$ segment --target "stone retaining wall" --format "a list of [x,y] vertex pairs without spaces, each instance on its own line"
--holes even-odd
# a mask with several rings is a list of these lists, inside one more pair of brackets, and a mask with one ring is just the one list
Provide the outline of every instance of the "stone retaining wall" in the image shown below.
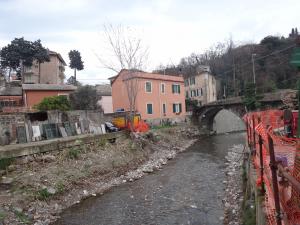
[[42,153],[55,151],[59,151],[75,147],[80,145],[86,147],[90,148],[97,145],[102,139],[108,140],[118,138],[126,135],[126,132],[120,131],[121,132],[110,133],[98,135],[96,134],[88,134],[68,137],[66,138],[55,139],[29,143],[23,144],[17,144],[4,146],[0,146],[0,159],[7,158],[13,158]]

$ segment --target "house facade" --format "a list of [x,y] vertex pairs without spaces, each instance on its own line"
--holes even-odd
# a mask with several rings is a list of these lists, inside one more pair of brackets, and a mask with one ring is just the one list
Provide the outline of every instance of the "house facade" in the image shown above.
[[183,76],[173,76],[150,73],[139,71],[131,71],[123,69],[118,75],[110,79],[111,80],[112,90],[113,108],[114,112],[121,110],[130,111],[130,107],[128,95],[128,92],[132,93],[136,92],[135,110],[141,114],[142,119],[149,121],[159,121],[169,119],[179,121],[185,119],[185,107],[184,84]]
[[64,60],[60,54],[56,52],[52,51],[49,51],[49,53],[50,61],[48,62],[39,63],[36,61],[34,61],[32,66],[24,68],[24,72],[23,83],[28,84],[63,84],[64,79],[65,77],[64,73],[66,64]]
[[109,84],[98,84],[100,85],[96,85],[96,89],[99,99],[97,103],[102,109],[104,113],[105,114],[109,113],[113,113],[112,93],[111,89],[111,85]]
[[212,102],[217,100],[217,82],[215,78],[210,72],[209,67],[201,67],[198,71],[196,75],[185,78],[184,82],[185,90],[185,95],[186,99],[197,101],[198,106]]

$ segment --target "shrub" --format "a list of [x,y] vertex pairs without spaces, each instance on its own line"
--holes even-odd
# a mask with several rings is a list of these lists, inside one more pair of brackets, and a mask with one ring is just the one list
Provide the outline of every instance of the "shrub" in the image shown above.
[[63,182],[61,181],[59,181],[55,186],[55,187],[57,191],[58,194],[59,192],[59,194],[64,192],[65,190],[65,186]]
[[74,159],[78,159],[79,157],[80,151],[81,150],[77,147],[70,149],[68,153],[69,158]]
[[48,199],[52,194],[48,192],[47,188],[44,188],[40,190],[37,192],[37,199],[44,201]]
[[47,97],[43,99],[40,103],[34,106],[34,108],[39,110],[42,111],[53,110],[57,110],[66,111],[71,109],[71,106],[69,101],[67,97],[65,96],[54,96],[50,97]]
[[14,160],[13,158],[2,158],[4,159],[0,159],[0,170],[6,170],[9,165],[11,165]]
[[14,212],[16,216],[19,220],[21,222],[23,223],[21,224],[30,224],[31,221],[30,220],[23,212],[15,211]]

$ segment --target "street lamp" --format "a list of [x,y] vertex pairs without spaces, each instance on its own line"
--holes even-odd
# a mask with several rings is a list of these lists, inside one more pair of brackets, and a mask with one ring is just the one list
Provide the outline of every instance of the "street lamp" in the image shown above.
[[253,81],[255,88],[255,94],[256,92],[256,79],[255,68],[254,57],[257,55],[253,53],[252,56],[252,62],[253,76]]

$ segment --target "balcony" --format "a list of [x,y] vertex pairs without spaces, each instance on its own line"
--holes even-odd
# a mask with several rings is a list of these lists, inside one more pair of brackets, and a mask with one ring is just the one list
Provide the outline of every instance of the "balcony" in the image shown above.
[[32,74],[34,73],[24,73],[24,83],[27,84],[34,84],[39,83],[39,76],[37,75]]

